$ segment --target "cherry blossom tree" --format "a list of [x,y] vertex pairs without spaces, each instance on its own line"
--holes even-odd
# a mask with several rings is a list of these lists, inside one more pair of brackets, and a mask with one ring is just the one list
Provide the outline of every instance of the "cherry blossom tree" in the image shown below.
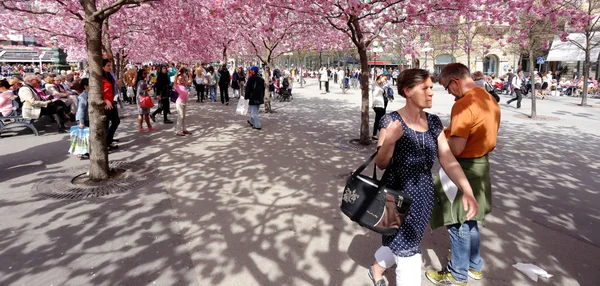
[[[577,8],[581,11],[579,21],[573,20],[568,24],[582,30],[583,38],[583,42],[579,41],[580,40],[573,37],[567,37],[567,40],[585,53],[585,58],[583,64],[583,86],[581,106],[587,106],[588,86],[589,86],[588,81],[592,59],[591,58],[591,51],[600,47],[600,34],[596,34],[600,32],[600,18],[598,14],[600,11],[600,0],[589,0],[587,1],[582,1]],[[598,61],[598,58],[595,58],[594,61]],[[598,69],[595,73],[599,73]]]
[[[437,26],[442,27],[454,24],[462,17],[468,21],[472,19],[486,18],[490,24],[499,20],[504,10],[500,8],[503,4],[490,0],[459,0],[437,1],[396,0],[360,1],[312,0],[300,5],[294,2],[287,2],[290,4],[272,4],[276,6],[285,6],[289,9],[311,17],[315,22],[328,24],[331,28],[344,34],[356,47],[361,63],[361,92],[362,102],[361,106],[360,143],[365,144],[370,144],[369,119],[369,91],[368,50],[372,43],[381,36],[382,32],[389,25],[395,25],[398,30],[410,30],[425,31],[426,26]],[[406,53],[411,54],[418,54],[417,45],[406,45]],[[411,39],[406,39],[406,43],[410,43]]]
[[103,28],[105,20],[123,8],[132,9],[153,2],[161,2],[157,0],[125,0],[107,1],[85,0],[65,0],[61,1],[39,0],[34,2],[23,0],[1,1],[2,8],[10,13],[4,15],[3,24],[6,24],[5,29],[19,30],[24,26],[36,31],[38,36],[54,36],[58,38],[60,43],[76,46],[82,42],[74,38],[85,39],[90,76],[89,104],[90,124],[90,163],[89,176],[91,180],[99,181],[108,179],[110,175],[108,163],[108,152],[106,143],[104,106],[102,94],[102,74]]
[[[529,56],[529,72],[533,88],[535,85],[535,55],[540,53],[543,50],[547,50],[551,41],[555,35],[560,35],[564,39],[569,34],[561,30],[564,26],[564,22],[569,22],[575,26],[583,20],[588,19],[577,10],[575,5],[577,1],[569,0],[535,0],[526,2],[514,0],[514,1],[507,3],[514,16],[515,21],[511,26],[513,36],[509,37],[507,43],[513,43]],[[530,119],[537,119],[536,96],[536,89],[532,88],[532,100]]]

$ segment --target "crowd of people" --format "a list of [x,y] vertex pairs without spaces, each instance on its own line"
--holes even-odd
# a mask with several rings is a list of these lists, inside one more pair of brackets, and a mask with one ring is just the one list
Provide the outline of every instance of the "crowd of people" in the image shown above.
[[41,66],[38,64],[16,64],[2,63],[0,66],[0,75],[5,78],[13,76],[19,76],[23,77],[27,73],[43,73],[44,71],[48,71],[49,68],[47,64],[42,64]]
[[[198,102],[217,102],[217,88],[220,95],[220,100],[223,105],[230,105],[229,89],[232,88],[234,98],[244,98],[249,101],[249,108],[252,115],[248,122],[255,129],[262,129],[258,116],[259,106],[264,103],[264,81],[259,76],[259,68],[255,66],[247,69],[238,66],[231,74],[226,64],[217,67],[199,64],[192,65],[180,64],[136,66],[131,64],[123,73],[121,82],[113,71],[112,60],[107,58],[102,60],[102,94],[106,119],[106,141],[109,151],[119,148],[115,134],[120,124],[119,106],[126,104],[137,104],[138,116],[138,132],[146,132],[158,130],[151,122],[156,122],[156,115],[163,114],[163,124],[175,123],[167,118],[171,112],[170,105],[174,102],[177,112],[175,136],[184,136],[192,133],[186,127],[186,118],[188,99],[195,94]],[[0,81],[0,110],[5,117],[15,113],[14,101],[19,103],[20,115],[25,119],[36,120],[45,115],[58,122],[58,133],[66,133],[68,122],[72,122],[81,129],[89,128],[89,106],[88,102],[89,80],[85,71],[80,72],[62,71],[58,74],[38,72],[24,76],[12,75]],[[89,151],[77,155],[82,159],[89,158]],[[156,109],[152,111],[155,99],[158,105]],[[146,129],[142,127],[145,121]],[[81,78],[80,73],[86,77]]]

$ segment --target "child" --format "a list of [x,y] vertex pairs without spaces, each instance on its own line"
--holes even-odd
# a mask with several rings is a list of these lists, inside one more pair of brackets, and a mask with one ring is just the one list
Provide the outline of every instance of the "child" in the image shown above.
[[[152,88],[152,86],[148,86],[146,79],[148,75],[148,71],[144,69],[139,69],[137,77],[137,94],[138,116],[138,132],[145,132],[158,130],[158,128],[153,127],[150,122],[150,109],[152,109],[148,107],[142,108],[140,105],[140,97],[145,96],[149,96],[148,93]],[[148,127],[148,131],[143,128],[143,121],[145,121]]]
[[189,70],[189,75],[186,82],[186,77],[184,73],[180,72],[176,75],[175,82],[173,89],[177,92],[178,96],[176,103],[176,108],[178,113],[177,120],[176,132],[176,136],[184,136],[192,133],[187,131],[185,126],[186,108],[187,103],[189,94],[186,87],[192,83],[192,76]]
[[76,119],[78,126],[71,127],[71,146],[69,152],[76,155],[80,160],[89,159],[88,143],[89,145],[89,120],[88,101],[89,81],[88,77],[81,80],[80,85],[84,90],[78,97],[77,111],[76,115]]

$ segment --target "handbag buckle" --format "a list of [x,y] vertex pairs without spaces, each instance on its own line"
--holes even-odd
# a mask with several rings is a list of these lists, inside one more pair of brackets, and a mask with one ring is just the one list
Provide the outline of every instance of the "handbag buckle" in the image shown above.
[[403,198],[404,199],[402,196],[398,196],[398,198],[397,207],[400,208],[403,202]]

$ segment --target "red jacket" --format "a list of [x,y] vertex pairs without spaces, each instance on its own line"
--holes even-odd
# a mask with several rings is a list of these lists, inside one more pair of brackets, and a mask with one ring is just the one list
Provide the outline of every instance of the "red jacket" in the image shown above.
[[109,80],[103,79],[103,99],[104,101],[108,100],[112,103],[114,103],[114,99],[113,90],[112,84],[108,81]]

